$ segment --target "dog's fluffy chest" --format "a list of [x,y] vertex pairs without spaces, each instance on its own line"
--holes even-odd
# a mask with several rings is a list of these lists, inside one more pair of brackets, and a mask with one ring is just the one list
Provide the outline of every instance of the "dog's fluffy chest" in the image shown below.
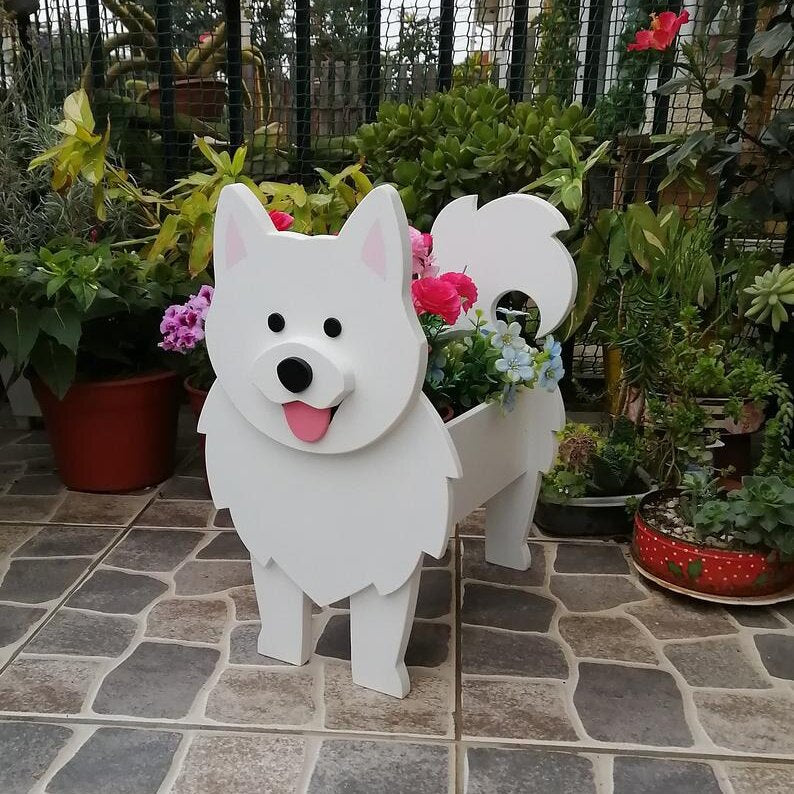
[[374,583],[381,593],[391,592],[403,584],[425,551],[438,557],[443,553],[452,527],[449,479],[460,475],[459,464],[446,432],[432,413],[433,409],[421,398],[393,430],[373,444],[348,454],[315,454],[291,449],[253,430],[216,383],[209,396],[199,426],[206,435],[208,471],[216,507],[229,506],[237,530],[254,558],[264,565],[273,558],[313,600],[324,606]]

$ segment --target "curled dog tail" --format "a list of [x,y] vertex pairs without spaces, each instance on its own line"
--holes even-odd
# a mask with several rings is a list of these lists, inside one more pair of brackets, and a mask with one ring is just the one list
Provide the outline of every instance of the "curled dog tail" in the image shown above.
[[[556,235],[569,228],[564,216],[545,200],[530,195],[512,194],[487,203],[479,209],[477,196],[465,196],[448,204],[437,217],[432,229],[434,254],[441,272],[464,271],[474,280],[479,292],[477,304],[492,324],[498,319],[495,312],[498,301],[509,291],[520,291],[529,296],[540,310],[539,337],[548,334],[561,324],[572,308],[577,292],[577,275],[573,259]],[[459,327],[466,327],[469,323],[462,317]]]

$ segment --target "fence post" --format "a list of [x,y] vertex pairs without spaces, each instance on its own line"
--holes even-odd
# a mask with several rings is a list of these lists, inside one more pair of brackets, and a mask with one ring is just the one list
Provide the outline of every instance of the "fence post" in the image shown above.
[[585,107],[590,108],[595,104],[598,94],[599,74],[603,52],[604,24],[604,17],[606,0],[590,0],[586,37],[584,69],[583,70],[582,103]]
[[513,22],[513,28],[511,52],[508,76],[508,91],[511,98],[515,101],[522,101],[524,94],[528,24],[529,0],[515,0]]
[[164,180],[167,185],[173,182],[176,174],[177,142],[175,127],[175,101],[173,79],[171,0],[157,0],[155,11],[156,35],[159,67],[158,71],[159,109],[161,119],[164,163]]
[[452,86],[454,43],[455,8],[455,0],[440,0],[439,50],[438,91],[448,90]]
[[380,80],[381,65],[380,40],[381,12],[381,0],[367,0],[367,18],[365,64],[365,121],[370,123],[376,120],[381,91]]
[[310,29],[310,0],[295,0],[295,101],[296,123],[296,145],[298,160],[298,173],[301,181],[308,181],[312,173],[311,152],[311,52]]
[[105,86],[105,74],[99,5],[99,0],[86,0],[86,10],[89,45],[89,54],[91,70],[92,91]]
[[226,67],[228,86],[229,138],[231,146],[236,148],[242,145],[244,140],[242,54],[242,40],[240,0],[224,0],[226,20],[227,37],[226,48],[227,63]]

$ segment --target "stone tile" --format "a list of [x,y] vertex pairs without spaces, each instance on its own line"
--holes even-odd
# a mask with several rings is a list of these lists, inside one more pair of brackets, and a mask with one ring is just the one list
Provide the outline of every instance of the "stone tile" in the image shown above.
[[[422,623],[417,621],[413,626],[406,651],[405,662],[408,666],[429,667],[437,667],[447,660],[449,653],[450,627],[445,624]],[[333,615],[328,621],[314,651],[319,655],[338,659],[351,660],[350,628],[350,615]]]
[[218,533],[215,538],[198,552],[197,558],[202,559],[233,560],[250,560],[250,555],[239,536],[234,532],[224,532]]
[[738,640],[733,638],[725,638],[691,643],[670,644],[665,647],[664,652],[667,657],[683,676],[690,686],[718,688],[768,688],[772,685],[751,662]]
[[48,602],[64,594],[78,579],[88,567],[90,560],[86,558],[59,559],[55,558],[44,558],[40,559],[17,559],[12,561],[6,574],[0,585],[0,601],[12,601],[31,604]]
[[160,492],[160,496],[165,499],[207,500],[211,500],[211,495],[206,481],[203,476],[185,476],[177,475],[164,484]]
[[469,535],[481,536],[485,534],[485,508],[479,508],[470,514],[462,521],[458,524],[458,534],[462,536]]
[[440,559],[426,553],[423,558],[423,568],[449,567],[452,558],[452,554],[449,547]]
[[52,459],[52,451],[49,443],[30,443],[28,444],[9,444],[0,449],[0,462],[27,462],[33,460]]
[[242,724],[304,726],[312,721],[315,713],[314,690],[314,678],[311,670],[284,666],[281,670],[241,668],[226,668],[209,696],[205,715],[213,721],[231,724]]
[[94,732],[71,759],[59,770],[47,788],[48,794],[156,794],[169,770],[175,753],[182,738],[180,733],[155,730],[139,730],[115,727],[101,727]]
[[8,525],[0,525],[0,563],[4,556],[12,552],[38,531],[38,527],[27,525],[18,526]]
[[483,628],[463,626],[461,640],[463,673],[489,675],[512,675],[536,678],[567,678],[569,672],[568,665],[558,643],[548,637],[531,634],[523,634],[490,630]]
[[239,621],[256,620],[260,618],[256,597],[253,585],[249,585],[228,590],[228,594],[234,603],[235,619]]
[[183,530],[131,530],[105,560],[106,565],[135,570],[156,572],[173,570],[189,556],[203,538],[203,533]]
[[614,760],[613,774],[614,788],[613,794],[672,794],[722,794],[722,790],[716,778],[712,767],[704,763],[655,758],[617,756]]
[[72,734],[72,730],[59,725],[18,722],[0,722],[0,756],[4,760],[0,766],[0,790],[5,794],[27,794],[34,786]]
[[157,598],[168,590],[168,586],[158,579],[140,574],[134,574],[108,569],[98,568],[68,600],[67,605],[71,607],[89,609],[106,613],[137,614]]
[[4,605],[0,604],[0,647],[11,645],[19,640],[46,614],[47,610],[41,608]]
[[57,474],[49,473],[42,474],[27,474],[17,479],[8,490],[8,494],[37,495],[58,495],[64,490],[64,486]]
[[578,737],[565,708],[563,684],[556,682],[536,682],[520,680],[481,680],[464,677],[462,685],[462,714],[464,735],[470,737],[516,738],[528,740],[576,741]]
[[233,528],[234,526],[229,509],[228,508],[224,508],[217,511],[213,519],[213,526],[220,528]]
[[726,607],[727,612],[742,626],[774,629],[778,628],[782,628],[786,626],[785,622],[767,608],[755,606],[736,607]]
[[227,605],[224,601],[216,600],[184,599],[168,599],[160,602],[148,613],[146,635],[152,637],[193,642],[217,643],[221,640],[227,619],[228,611]]
[[794,624],[794,600],[778,604],[773,607],[774,610],[785,618],[791,623]]
[[0,674],[0,709],[12,712],[26,712],[71,714],[79,712],[86,696],[101,668],[101,662],[85,660],[49,659],[27,658],[23,656],[18,658]]
[[439,618],[447,615],[451,611],[452,595],[452,581],[451,574],[448,570],[436,569],[422,571],[416,609],[416,618]]
[[790,794],[794,789],[794,767],[769,764],[750,764],[735,762],[726,762],[724,766],[728,777],[733,787],[734,794],[784,794]]
[[102,528],[86,526],[49,526],[43,528],[14,553],[14,557],[44,557],[93,556],[99,553],[113,541],[118,531],[116,528]]
[[[762,662],[770,675],[783,679],[794,680],[794,636],[787,634],[758,634],[753,637]],[[736,689],[740,687],[739,683],[735,685]]]
[[250,561],[208,561],[188,561],[175,575],[176,595],[192,595],[216,593],[244,585],[248,585],[253,583]]
[[300,737],[257,735],[225,735],[199,734],[193,739],[179,775],[170,794],[275,794],[290,794],[297,792],[304,762],[304,742]]
[[28,433],[25,429],[20,429],[8,427],[0,428],[0,445],[5,445],[19,441],[25,438]]
[[647,595],[626,577],[610,575],[590,575],[567,574],[563,575],[552,575],[550,583],[550,591],[559,598],[567,609],[572,612],[592,612],[610,609],[628,603],[645,599]]
[[694,696],[700,721],[710,738],[719,746],[748,753],[775,754],[794,754],[794,694],[780,691],[774,692],[736,693],[695,691]]
[[559,543],[553,569],[558,573],[607,574],[629,574],[629,568],[621,546],[602,544],[571,544]]
[[579,664],[579,679],[574,696],[574,702],[585,729],[591,737],[600,741],[683,747],[692,746],[693,740],[685,719],[681,694],[672,676],[663,670],[584,662]]
[[136,526],[175,528],[180,527],[193,528],[202,528],[206,527],[213,509],[211,502],[201,501],[172,500],[158,499],[152,503],[136,521]]
[[489,563],[484,560],[485,542],[474,539],[462,540],[463,554],[462,577],[466,578],[495,583],[522,586],[541,586],[545,583],[546,568],[543,544],[529,543],[531,562],[530,568],[525,571],[518,571]]
[[463,594],[462,621],[466,623],[520,631],[544,631],[548,630],[556,605],[551,599],[516,589],[490,586],[482,584],[466,583]]
[[257,640],[262,626],[258,621],[237,626],[232,631],[230,637],[230,664],[236,664],[266,666],[280,666],[287,663],[259,654],[257,648]]
[[654,591],[646,603],[627,606],[626,611],[635,616],[646,626],[657,639],[686,639],[720,635],[735,634],[738,630],[721,607],[694,600]]
[[593,615],[563,615],[559,622],[559,629],[562,636],[577,656],[657,664],[657,656],[642,630],[626,618],[620,617]]
[[466,752],[467,784],[465,794],[595,794],[596,790],[592,764],[589,759],[573,754],[526,749],[502,749],[487,747],[469,747]]
[[221,656],[217,649],[143,641],[132,653],[106,676],[97,694],[92,707],[95,713],[140,717],[178,719],[187,715],[199,691],[207,682]]
[[0,495],[0,520],[12,522],[38,522],[47,521],[51,516],[61,500],[61,496]]
[[454,708],[450,683],[448,679],[414,669],[410,671],[411,691],[405,699],[399,699],[358,686],[352,682],[350,665],[330,662],[324,665],[325,727],[332,730],[355,731],[369,731],[431,735],[449,735],[452,728],[452,712]]
[[149,501],[151,495],[115,495],[68,492],[52,519],[56,523],[91,524],[122,526],[128,525],[132,520]]
[[396,794],[400,792],[410,792],[414,794],[447,794],[449,785],[449,752],[447,747],[429,744],[412,744],[401,742],[376,742],[341,740],[327,740],[322,743],[306,794]]
[[137,629],[137,623],[130,618],[81,612],[64,608],[56,613],[26,648],[26,652],[45,654],[65,654],[70,655],[115,657],[121,655],[131,642]]
[[23,444],[44,444],[49,445],[49,437],[46,430],[42,428],[40,429],[34,429],[29,431],[25,431],[25,436],[19,439],[18,443]]

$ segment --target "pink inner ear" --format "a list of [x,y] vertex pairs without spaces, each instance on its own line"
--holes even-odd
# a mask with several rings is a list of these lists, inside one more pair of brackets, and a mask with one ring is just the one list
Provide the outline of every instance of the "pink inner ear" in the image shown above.
[[231,218],[226,231],[225,244],[225,267],[231,268],[246,256],[247,250],[238,226],[234,218]]
[[364,242],[362,249],[362,258],[366,266],[383,279],[386,279],[386,253],[384,240],[380,222],[376,221],[370,229]]

